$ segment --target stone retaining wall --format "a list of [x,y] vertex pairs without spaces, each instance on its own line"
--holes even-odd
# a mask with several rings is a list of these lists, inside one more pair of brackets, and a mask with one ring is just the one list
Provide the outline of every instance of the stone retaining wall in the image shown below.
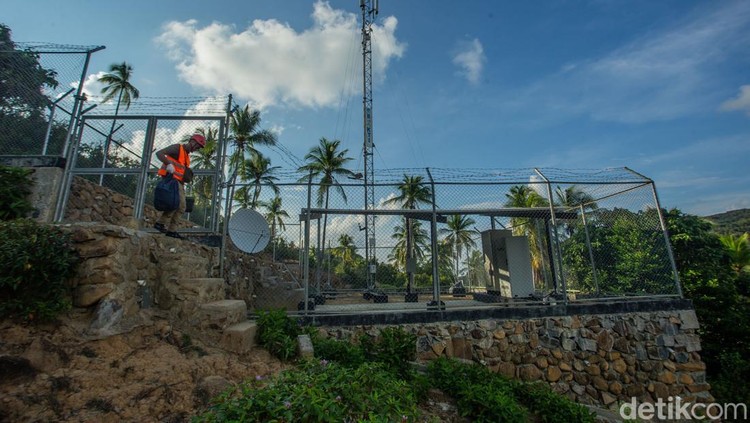
[[[114,192],[108,188],[101,186],[81,177],[75,176],[72,181],[71,189],[65,209],[64,222],[97,222],[123,226],[133,229],[144,228],[151,228],[161,213],[149,204],[145,205],[142,222],[134,221],[134,199],[128,196]],[[183,219],[179,226],[181,228],[188,228],[194,226],[193,222]]]
[[114,225],[94,223],[59,224],[62,230],[71,233],[74,248],[82,259],[70,281],[73,290],[72,301],[74,306],[82,308],[93,307],[95,311],[93,329],[110,329],[131,317],[135,318],[141,309],[155,306],[160,289],[170,278],[179,279],[217,277],[219,268],[219,249],[203,245]]
[[[713,402],[706,379],[705,365],[700,356],[700,342],[697,334],[698,322],[694,310],[681,310],[603,315],[581,315],[512,320],[486,320],[400,325],[404,330],[417,335],[417,356],[420,361],[428,361],[442,356],[469,360],[486,366],[494,372],[527,381],[543,381],[550,384],[552,389],[579,403],[614,408],[634,397],[640,402],[654,402],[658,397],[667,401],[669,396],[680,396],[684,402]],[[326,337],[351,340],[364,333],[376,336],[385,326],[322,327],[321,332]]]

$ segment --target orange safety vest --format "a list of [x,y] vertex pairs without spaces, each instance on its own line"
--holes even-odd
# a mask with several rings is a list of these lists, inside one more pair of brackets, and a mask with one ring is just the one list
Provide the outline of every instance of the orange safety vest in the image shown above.
[[182,183],[186,170],[190,164],[190,158],[183,145],[180,145],[179,153],[179,157],[176,161],[172,156],[166,155],[168,163],[163,163],[161,167],[158,172],[159,176],[165,177],[168,173],[166,169],[168,164],[173,164],[175,170],[173,173],[174,178]]

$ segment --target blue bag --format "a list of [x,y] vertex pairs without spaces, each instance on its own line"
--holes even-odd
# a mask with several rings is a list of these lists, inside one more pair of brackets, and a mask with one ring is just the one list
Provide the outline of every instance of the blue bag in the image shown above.
[[169,211],[178,210],[180,202],[179,189],[179,182],[173,178],[172,174],[168,174],[159,181],[154,192],[154,207],[159,211]]

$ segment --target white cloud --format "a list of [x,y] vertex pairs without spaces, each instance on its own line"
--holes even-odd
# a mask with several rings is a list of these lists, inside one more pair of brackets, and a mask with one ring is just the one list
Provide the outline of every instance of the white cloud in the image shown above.
[[[98,81],[99,78],[106,74],[106,72],[101,71],[95,74],[89,74],[85,80],[83,86],[83,92],[86,96],[90,97],[95,96],[101,96],[101,91],[105,85]],[[78,88],[79,81],[74,81],[69,85],[74,88]]]
[[459,74],[466,78],[470,83],[475,85],[479,83],[486,58],[483,51],[483,47],[480,41],[476,38],[471,41],[460,43],[459,47],[460,51],[455,54],[453,58],[453,63],[459,67]]
[[721,104],[721,110],[730,111],[742,110],[750,116],[750,85],[744,85],[740,87],[740,91],[736,98],[729,100]]
[[278,136],[279,136],[284,132],[285,128],[283,125],[275,124],[273,125],[271,125],[271,126],[268,130],[274,133]]
[[[362,84],[346,83],[347,77],[362,74],[347,71],[349,62],[359,63],[359,28],[355,14],[332,8],[327,2],[317,1],[313,6],[312,27],[299,32],[287,24],[273,19],[253,21],[250,26],[238,33],[233,26],[215,22],[200,28],[196,20],[173,21],[166,24],[156,42],[166,49],[168,57],[175,62],[180,78],[195,87],[212,93],[223,94],[230,92],[242,99],[257,103],[258,107],[279,104],[308,107],[330,106],[336,103],[342,91],[349,95],[355,94]],[[395,38],[397,18],[389,16],[373,28],[373,74],[382,81],[390,61],[403,55],[406,45]]]
[[720,101],[717,73],[722,71],[726,61],[746,52],[750,41],[750,2],[731,2],[701,6],[690,15],[671,26],[649,32],[601,57],[567,64],[557,73],[514,95],[517,103],[511,106],[534,110],[537,124],[541,109],[554,119],[563,119],[573,115],[588,115],[594,120],[637,123],[667,120],[712,111]]

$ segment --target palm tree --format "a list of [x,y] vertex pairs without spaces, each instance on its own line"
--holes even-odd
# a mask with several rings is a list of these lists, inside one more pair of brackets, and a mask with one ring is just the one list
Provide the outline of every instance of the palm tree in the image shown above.
[[[591,195],[587,193],[574,184],[564,190],[559,186],[556,187],[555,194],[556,199],[555,204],[571,209],[581,207],[592,210],[598,208],[598,206]],[[563,223],[563,235],[569,237],[573,235],[575,231],[575,224],[572,222]]]
[[[535,281],[542,281],[542,249],[539,245],[539,237],[535,228],[535,224],[534,219],[527,217],[511,217],[512,235],[528,236],[529,241],[532,265]],[[518,185],[512,187],[506,197],[505,207],[529,208],[536,207],[543,207],[548,205],[547,200],[530,187],[526,185]]]
[[266,212],[264,216],[271,226],[271,238],[274,243],[274,251],[273,256],[275,261],[275,252],[277,241],[276,231],[277,227],[282,231],[286,230],[283,218],[289,218],[288,212],[282,209],[282,200],[278,195],[268,202],[261,202],[260,205]]
[[394,231],[391,237],[396,243],[389,257],[390,260],[394,262],[397,267],[405,270],[407,254],[410,244],[415,245],[412,249],[414,257],[421,261],[425,256],[425,252],[429,247],[429,237],[425,229],[422,228],[421,222],[417,221],[413,221],[411,225],[411,242],[409,242],[409,233],[406,218],[402,218],[401,224],[394,227]]
[[341,234],[338,239],[339,244],[334,250],[334,254],[340,258],[345,265],[354,260],[354,258],[356,255],[356,247],[351,236],[347,234]]
[[[322,136],[319,141],[319,145],[312,148],[303,158],[308,162],[297,170],[308,174],[299,181],[305,181],[312,177],[313,178],[319,177],[317,196],[317,204],[320,208],[325,202],[325,209],[329,208],[330,188],[334,187],[346,202],[347,200],[345,192],[337,178],[354,176],[353,172],[345,168],[345,164],[354,159],[347,157],[348,149],[339,150],[341,141],[339,140],[329,140]],[[325,245],[327,221],[327,214],[325,214],[322,235],[322,241],[321,245]],[[319,289],[320,277],[320,266],[316,266],[316,280]]]
[[476,243],[472,238],[472,234],[477,232],[470,228],[477,223],[472,218],[462,215],[451,215],[447,220],[447,227],[440,229],[439,233],[446,235],[446,240],[452,248],[455,253],[455,280],[458,281],[459,276],[459,258],[464,247],[467,247],[467,254],[470,247],[476,247]]
[[555,191],[556,203],[565,207],[577,207],[582,205],[586,208],[591,209],[597,208],[597,205],[592,196],[575,185],[571,185],[564,190],[559,186],[557,186]]
[[[201,169],[216,169],[216,164],[218,141],[218,128],[199,128],[195,131],[206,138],[206,143],[205,147],[194,152],[191,161],[192,168]],[[193,190],[197,193],[197,197],[196,201],[200,204],[207,204],[210,198],[213,196],[211,180],[210,176],[197,176],[193,185]]]
[[259,110],[250,110],[247,104],[243,109],[237,108],[231,113],[229,125],[232,135],[232,139],[235,149],[229,161],[230,167],[233,171],[240,172],[246,163],[245,158],[245,152],[258,153],[255,145],[275,145],[277,141],[276,135],[268,130],[263,130],[259,128],[261,119]]
[[263,185],[268,185],[278,197],[279,189],[274,182],[279,179],[273,175],[279,167],[277,166],[270,167],[271,160],[265,157],[257,151],[252,151],[250,159],[246,160],[244,164],[240,169],[239,176],[242,181],[248,181],[252,182],[253,188],[253,193],[251,201],[249,198],[250,185],[245,185],[236,192],[236,196],[245,204],[251,208],[257,208],[259,198]]
[[[420,204],[432,204],[432,194],[431,190],[428,186],[423,184],[423,176],[409,176],[404,173],[404,178],[398,187],[399,195],[386,201],[385,204],[398,204],[405,209],[418,209]],[[406,257],[410,258],[414,257],[413,238],[413,226],[411,218],[406,218],[406,228],[407,232],[406,245]],[[407,294],[411,294],[411,290],[414,277],[413,272],[408,272]]]
[[729,253],[731,261],[731,265],[737,274],[740,274],[750,266],[750,242],[748,233],[745,233],[740,236],[737,236],[730,234],[720,236],[721,241]]
[[[132,66],[124,62],[118,64],[116,63],[110,65],[109,72],[99,77],[97,81],[106,85],[101,89],[101,93],[104,94],[103,103],[106,103],[117,95],[117,103],[114,118],[108,135],[106,139],[103,154],[104,158],[101,166],[105,168],[109,147],[119,112],[120,105],[124,103],[127,111],[130,107],[132,100],[139,99],[139,90],[134,86],[130,82],[133,70]],[[99,179],[101,184],[103,176]]]

